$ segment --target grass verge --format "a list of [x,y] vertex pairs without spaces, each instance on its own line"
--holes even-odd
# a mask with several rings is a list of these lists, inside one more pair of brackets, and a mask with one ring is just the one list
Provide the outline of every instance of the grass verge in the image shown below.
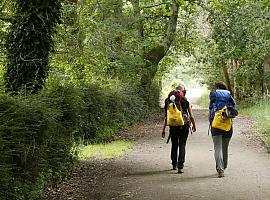
[[260,101],[260,102],[256,104],[251,107],[241,109],[241,112],[242,114],[251,116],[255,121],[257,127],[259,128],[260,132],[259,134],[261,138],[265,144],[269,152],[270,150],[270,102],[268,101]]
[[210,91],[206,92],[199,98],[199,105],[203,108],[208,108],[209,106],[209,92]]
[[88,158],[111,158],[120,157],[125,155],[130,152],[134,144],[134,142],[124,140],[120,140],[118,141],[114,141],[110,143],[104,144],[93,144],[85,146],[81,146],[80,148],[79,155],[79,159],[81,160],[85,160]]

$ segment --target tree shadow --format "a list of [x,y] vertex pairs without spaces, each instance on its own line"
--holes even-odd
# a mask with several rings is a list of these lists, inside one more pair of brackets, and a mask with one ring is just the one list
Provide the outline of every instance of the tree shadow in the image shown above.
[[[167,170],[163,170],[153,171],[149,171],[133,172],[127,174],[127,175],[132,176],[149,176],[159,174],[174,174],[178,171],[176,170],[169,169]],[[169,173],[170,172],[172,173]]]
[[201,179],[207,179],[218,178],[216,174],[217,173],[203,175],[201,176],[190,176],[191,174],[186,175],[186,173],[182,174],[178,174],[177,171],[178,170],[173,170],[169,169],[167,170],[149,171],[130,172],[126,175],[131,176],[136,176],[138,177],[143,176],[141,177],[146,176],[160,175],[162,174],[167,175],[174,175],[179,176],[180,180],[186,182],[191,181],[195,181]]

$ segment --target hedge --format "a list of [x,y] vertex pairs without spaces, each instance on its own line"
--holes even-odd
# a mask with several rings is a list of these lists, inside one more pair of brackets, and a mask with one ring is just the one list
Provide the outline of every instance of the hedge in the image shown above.
[[28,200],[40,198],[45,188],[52,184],[57,184],[69,175],[77,162],[77,143],[83,139],[86,142],[103,142],[110,141],[114,132],[135,122],[141,119],[158,107],[159,93],[158,89],[152,89],[149,95],[154,101],[145,101],[132,87],[125,85],[113,85],[104,87],[97,84],[92,84],[76,86],[69,84],[56,84],[51,84],[38,95],[23,95],[12,96],[8,94],[0,94],[0,148],[1,152],[0,157],[1,162],[0,167],[0,199],[7,200]]

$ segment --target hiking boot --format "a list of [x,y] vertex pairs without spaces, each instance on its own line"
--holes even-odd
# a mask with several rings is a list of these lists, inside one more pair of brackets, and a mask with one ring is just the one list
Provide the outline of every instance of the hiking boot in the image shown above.
[[173,165],[173,166],[172,170],[176,170],[177,169],[176,165]]
[[183,172],[184,174],[183,169],[178,168],[178,173],[182,174]]
[[224,177],[224,172],[218,172],[218,178],[220,178]]

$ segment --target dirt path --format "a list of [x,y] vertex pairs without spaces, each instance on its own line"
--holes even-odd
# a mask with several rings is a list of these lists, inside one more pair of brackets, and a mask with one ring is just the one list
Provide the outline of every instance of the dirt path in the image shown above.
[[84,200],[121,200],[125,199],[140,200],[170,200],[177,199],[200,200],[198,199],[217,200],[229,199],[238,200],[270,200],[270,158],[258,140],[250,134],[250,121],[242,116],[235,120],[235,132],[230,145],[229,154],[229,166],[225,173],[225,178],[217,178],[215,170],[215,165],[213,155],[213,147],[211,137],[207,135],[207,131],[208,127],[206,110],[196,110],[195,115],[197,122],[197,130],[199,131],[188,137],[186,160],[184,174],[179,174],[171,170],[170,159],[170,145],[166,143],[166,139],[162,139],[160,135],[162,124],[161,120],[153,121],[143,125],[135,127],[128,132],[138,135],[146,135],[139,139],[132,152],[128,155],[121,158],[105,160],[91,160],[83,162],[78,170],[74,173],[74,177],[61,185],[58,189],[49,191],[45,199],[61,199],[65,200],[69,199]]

